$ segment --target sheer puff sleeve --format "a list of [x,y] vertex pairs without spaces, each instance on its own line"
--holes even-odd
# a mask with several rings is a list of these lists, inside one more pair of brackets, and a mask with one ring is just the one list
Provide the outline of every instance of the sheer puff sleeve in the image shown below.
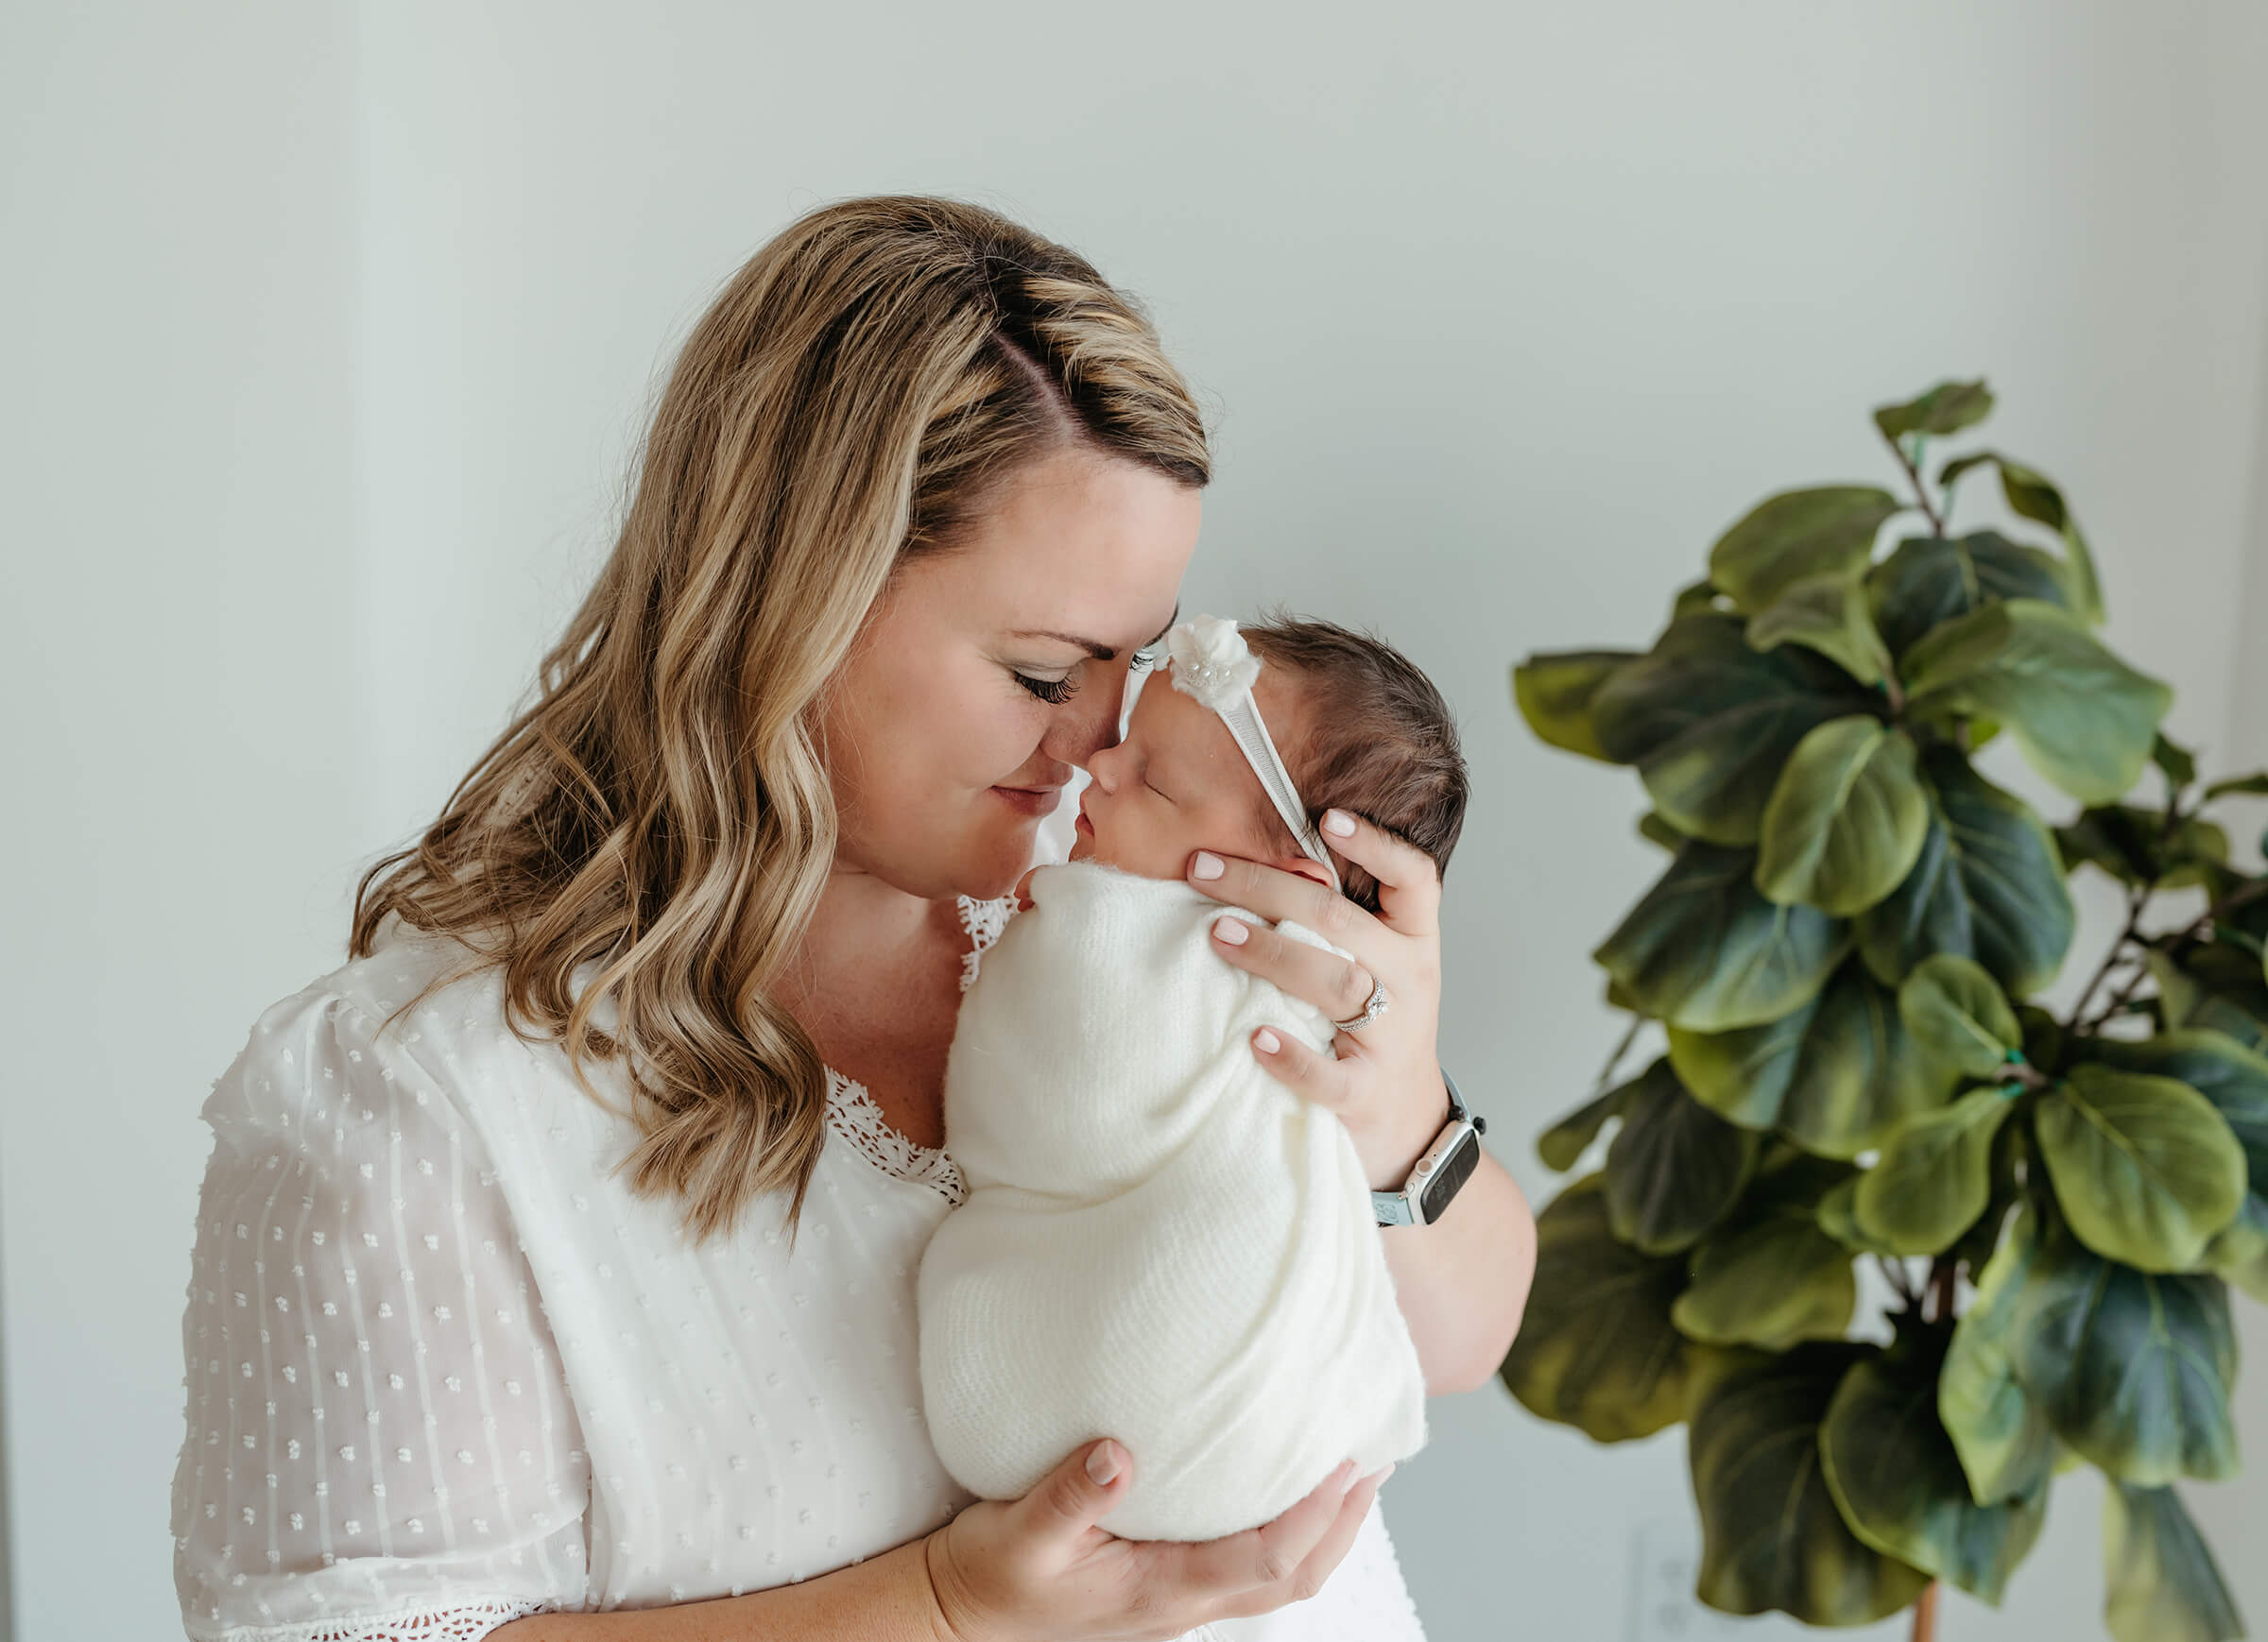
[[387,1028],[321,983],[268,1011],[202,1110],[216,1138],[203,1181],[183,1325],[187,1428],[171,1499],[177,1584],[189,1637],[207,1642],[461,1642],[528,1613],[584,1606],[589,1470],[550,1330],[483,1144],[422,1061],[413,1017]]

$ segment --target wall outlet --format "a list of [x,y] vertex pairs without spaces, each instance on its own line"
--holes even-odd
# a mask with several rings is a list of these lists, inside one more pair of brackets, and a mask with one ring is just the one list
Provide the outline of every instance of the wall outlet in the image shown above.
[[1630,1592],[1624,1642],[1728,1642],[1755,1637],[1754,1624],[1706,1607],[1693,1595],[1700,1550],[1698,1526],[1691,1517],[1658,1517],[1642,1520],[1632,1531]]

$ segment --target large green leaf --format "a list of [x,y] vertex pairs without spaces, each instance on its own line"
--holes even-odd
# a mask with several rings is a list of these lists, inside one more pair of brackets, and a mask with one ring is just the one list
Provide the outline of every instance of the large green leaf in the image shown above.
[[1712,548],[1710,561],[1710,580],[1744,611],[1754,614],[1769,607],[1791,584],[1820,574],[1852,574],[1866,563],[1881,523],[1904,509],[1894,496],[1874,487],[1830,487],[1786,491],[1768,498],[1727,530]]
[[1899,985],[1916,965],[1934,952],[1949,952],[1977,960],[2014,998],[2027,997],[2051,983],[2071,942],[2076,916],[2054,844],[2028,806],[1978,776],[1957,747],[1940,744],[1924,749],[1921,769],[1932,813],[1916,867],[1895,893],[1861,915],[1856,926],[1861,952],[1871,971],[1887,985]]
[[1861,1176],[1854,1174],[1823,1196],[1817,1207],[1815,1218],[1822,1230],[1842,1246],[1856,1253],[1890,1256],[1896,1254],[1893,1249],[1865,1233],[1858,1224],[1855,1209],[1856,1193]]
[[2008,1347],[2018,1377],[2067,1445],[2113,1477],[2142,1485],[2159,1485],[2185,1475],[2209,1480],[2233,1475],[2240,1462],[2228,1397],[2238,1360],[2225,1286],[2212,1275],[2148,1274],[2097,1255],[2060,1225],[2044,1229],[2026,1277],[2017,1292]]
[[1848,925],[1810,907],[1775,905],[1759,895],[1752,882],[1754,853],[1694,841],[1682,849],[1665,873],[1592,955],[1644,1015],[1692,1030],[1720,1031],[1777,1019],[1815,995],[1849,946]]
[[1686,1342],[1670,1322],[1670,1308],[1687,1280],[1684,1259],[1647,1257],[1612,1237],[1601,1178],[1594,1174],[1567,1188],[1538,1217],[1536,1274],[1520,1332],[1499,1372],[1504,1384],[1522,1405],[1540,1417],[1575,1427],[1601,1443],[1641,1438],[1676,1422],[1684,1413],[1690,1354]]
[[1929,823],[1929,807],[1916,776],[1916,751],[1908,734],[1864,714],[1831,720],[1808,732],[1784,764],[1763,815],[1756,871],[1757,885],[1768,899],[1781,903],[1805,902],[1837,916],[1853,916],[1886,898],[1906,879],[1919,854]]
[[1882,638],[1876,629],[1863,580],[1854,573],[1835,573],[1804,578],[1788,586],[1770,606],[1755,615],[1745,636],[1750,646],[1765,651],[1785,643],[1796,643],[1830,659],[1863,684],[1880,684],[1891,671],[1891,657]]
[[1818,1224],[1815,1198],[1783,1195],[1767,1185],[1760,1190],[1761,1200],[1692,1254],[1692,1283],[1673,1306],[1672,1322],[1691,1339],[1716,1345],[1747,1345],[1778,1351],[1803,1340],[1839,1339],[1847,1328],[1857,1294],[1851,1254]]
[[1856,1226],[1869,1241],[1902,1256],[1935,1255],[1951,1245],[1984,1212],[1990,1198],[1992,1149],[1997,1133],[2012,1107],[1996,1088],[1975,1090],[1942,1110],[1923,1114],[1901,1126],[1883,1148],[1876,1165],[1860,1177],[1852,1203]]
[[1637,766],[1656,807],[1672,826],[1688,835],[1725,845],[1754,844],[1773,781],[1788,755],[1810,728],[1830,717],[1864,707],[1867,699],[1840,669],[1800,649],[1760,652],[1749,645],[1738,617],[1698,612],[1674,621],[1645,656],[1619,666],[1590,698],[1590,722],[1606,758]]
[[2107,1065],[2127,1070],[2175,1079],[2203,1096],[2217,1110],[2244,1155],[2247,1188],[2236,1219],[2208,1243],[2203,1258],[2213,1269],[2226,1273],[2244,1271],[2268,1251],[2268,1058],[2222,1033],[2184,1028],[2135,1042],[2098,1037],[2088,1041],[2088,1053]]
[[1599,690],[1621,667],[1638,659],[1637,652],[1596,650],[1534,654],[1513,669],[1514,699],[1534,732],[1547,744],[1594,759],[1611,761],[1597,737],[1592,719],[1592,705]]
[[1910,402],[1878,407],[1873,414],[1877,426],[1894,445],[1911,434],[1938,438],[1958,433],[1984,419],[1991,413],[1995,399],[1983,380],[1968,382],[1952,381],[1941,382]]
[[2106,1579],[2105,1625],[2115,1642],[2233,1642],[2246,1632],[2212,1554],[2172,1487],[2141,1488],[2116,1482],[2105,1489],[2103,1543]]
[[2002,1503],[1980,1504],[1973,1498],[1960,1458],[1939,1420],[1936,1404],[1946,1335],[1937,1328],[1908,1324],[1886,1353],[1855,1362],[1844,1378],[1822,1424],[1819,1449],[1830,1491],[1847,1524],[1865,1544],[1997,1606],[2008,1577],[2029,1550],[2045,1520],[2046,1480],[2026,1497]]
[[1943,1104],[1954,1080],[1916,1050],[1899,1018],[1896,997],[1871,980],[1863,965],[1845,964],[1811,1005],[1761,1027],[1710,1035],[1674,1027],[1669,1034],[1670,1058],[1693,1097],[1733,1122],[1755,1128],[1774,1126],[1813,1153],[1846,1160],[1878,1144],[1906,1120]]
[[2023,598],[2068,606],[2071,602],[2061,564],[2050,554],[1990,531],[1980,531],[1958,539],[1920,538],[1908,539],[1866,575],[1873,621],[1893,654],[1901,657],[1931,631],[1992,601]]
[[1537,1153],[1546,1166],[1559,1172],[1572,1169],[1609,1119],[1617,1115],[1632,1085],[1624,1084],[1603,1093],[1560,1119],[1537,1140]]
[[2070,588],[2074,612],[2091,624],[2103,621],[2104,607],[2092,554],[2059,489],[2043,473],[1990,451],[1957,458],[1945,466],[1939,477],[1940,486],[1952,487],[1965,471],[1988,462],[1998,469],[2005,500],[2016,515],[2048,526],[2062,538],[2067,557],[2066,577]]
[[2268,795],[2268,771],[2260,771],[2242,776],[2224,778],[2208,785],[2204,795],[2208,801],[2230,795]]
[[2195,885],[2203,881],[2208,865],[2227,862],[2230,843],[2220,826],[2194,816],[2180,817],[2169,833],[2162,813],[2127,804],[2088,808],[2072,824],[2056,830],[2054,836],[2067,868],[2088,863],[2125,883],[2172,889]]
[[2268,1052],[2268,981],[2256,966],[2250,954],[2232,945],[2217,942],[2179,949],[2179,955],[2156,949],[2146,954],[2152,977],[2157,984],[2167,1025],[2214,1030],[2257,1052]]
[[1735,1205],[1749,1176],[1760,1146],[1757,1135],[1729,1123],[1688,1096],[1667,1059],[1659,1059],[1628,1086],[1620,1109],[1623,1122],[1606,1160],[1606,1194],[1613,1235],[1647,1254],[1672,1254],[1691,1247]]
[[2033,1495],[2050,1480],[2056,1444],[2046,1411],[2025,1389],[2016,1371],[2013,1345],[2021,1297],[2038,1250],[2036,1217],[2028,1206],[2016,1213],[2002,1242],[1977,1276],[1977,1292],[1955,1326],[1938,1381],[1938,1414],[1968,1480],[1974,1501],[1990,1505]]
[[2006,727],[2030,762],[2045,778],[2084,801],[2106,803],[2132,788],[2148,761],[2157,727],[2174,699],[2170,687],[2127,666],[2088,633],[2081,620],[2044,601],[2020,599],[1988,604],[1931,632],[1901,661],[1912,713],[1921,716],[1984,716]]
[[1982,1272],[1999,1247],[2013,1212],[2022,1199],[2024,1185],[2036,1168],[2031,1157],[2026,1122],[2004,1122],[1999,1127],[1990,1152],[1988,1197],[1984,1210],[1945,1253],[1967,1272],[1972,1281],[1980,1280]]
[[1696,1593],[1709,1605],[1735,1615],[1781,1610],[1809,1625],[1849,1626],[1880,1619],[1911,1604],[1928,1582],[1928,1575],[1866,1545],[1852,1534],[1828,1489],[1819,1455],[1819,1428],[1847,1372],[1875,1348],[1838,1342],[1808,1343],[1778,1357],[1747,1358],[1710,1378],[1694,1398],[1688,1458],[1704,1536]]
[[2042,1099],[2035,1115],[2035,1132],[2060,1206],[2073,1232],[2094,1251],[2146,1272],[2174,1272],[2195,1266],[2211,1238],[2233,1221],[2245,1197],[2245,1155],[2219,1111],[2202,1094],[2174,1078],[2088,1063],[2073,1067],[2065,1081]]
[[2001,1074],[2011,1052],[2022,1051],[2022,1031],[2001,987],[1982,966],[1957,953],[1937,953],[1916,965],[1898,991],[1901,1021],[1922,1052],[1950,1072],[1979,1082]]

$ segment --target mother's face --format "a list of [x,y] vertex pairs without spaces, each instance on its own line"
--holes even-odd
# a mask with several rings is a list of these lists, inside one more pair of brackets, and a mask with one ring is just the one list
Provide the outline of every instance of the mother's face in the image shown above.
[[1030,863],[1039,821],[1055,807],[1073,767],[1113,742],[1133,651],[1158,639],[1176,616],[1177,590],[1199,530],[1199,493],[1141,465],[1078,449],[1037,460],[1012,476],[957,545],[902,566],[872,615],[825,709],[826,755],[840,823],[837,861],[921,897],[1005,895]]

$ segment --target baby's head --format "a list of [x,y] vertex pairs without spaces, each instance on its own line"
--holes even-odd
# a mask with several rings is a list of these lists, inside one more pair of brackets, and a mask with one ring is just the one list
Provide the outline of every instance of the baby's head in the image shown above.
[[[1424,850],[1444,873],[1461,828],[1469,785],[1453,722],[1439,691],[1408,660],[1381,641],[1324,622],[1282,620],[1237,629],[1263,665],[1252,693],[1313,824],[1330,808],[1358,815]],[[1170,667],[1145,683],[1120,744],[1093,755],[1073,855],[1149,878],[1180,879],[1197,848],[1262,861],[1320,880],[1219,715],[1172,684]],[[1369,874],[1341,858],[1337,864],[1348,896],[1370,910],[1378,909],[1377,885]]]

